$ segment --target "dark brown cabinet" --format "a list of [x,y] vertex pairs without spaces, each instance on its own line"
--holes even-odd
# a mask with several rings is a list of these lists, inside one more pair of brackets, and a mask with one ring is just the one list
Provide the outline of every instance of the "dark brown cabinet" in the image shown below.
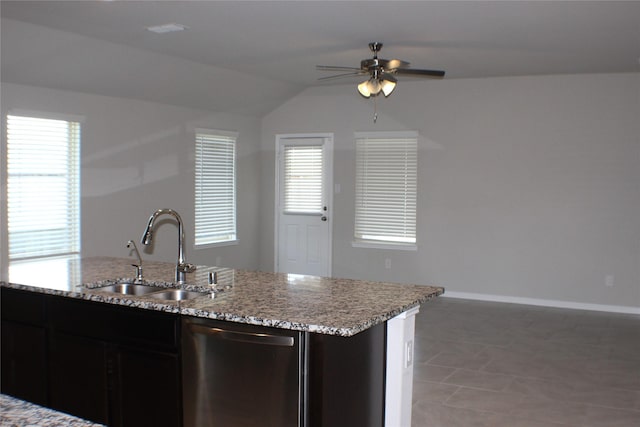
[[47,405],[46,384],[46,341],[44,328],[3,320],[1,333],[2,359],[1,369],[2,373],[1,380],[1,392],[26,400],[43,405]]
[[309,379],[308,413],[309,427],[327,427],[338,426],[361,427],[384,427],[385,386],[385,370],[386,324],[379,324],[348,338],[339,336],[320,334],[309,334],[309,361],[308,365]]
[[107,346],[106,342],[55,332],[51,333],[49,366],[50,370],[49,388],[50,394],[50,407],[57,410],[75,415],[89,420],[104,424],[109,424],[109,378]]
[[1,299],[2,324],[1,331],[1,379],[0,392],[43,405],[48,405],[47,392],[47,343],[45,323],[44,295],[21,291],[2,288]]
[[49,389],[53,408],[62,410],[87,419],[105,424],[124,427],[146,425],[177,427],[181,425],[182,413],[178,315],[60,297],[51,297],[49,301],[50,337],[50,366],[51,378]]
[[117,363],[116,368],[118,379],[118,402],[117,407],[119,411],[115,425],[128,426],[157,426],[176,427],[182,425],[182,407],[180,369],[178,355],[162,352],[156,352],[126,347],[117,349],[116,356]]
[[174,314],[5,288],[1,288],[2,311],[1,392],[109,426],[123,427],[149,425],[164,427],[180,427],[182,423],[182,405],[179,316]]

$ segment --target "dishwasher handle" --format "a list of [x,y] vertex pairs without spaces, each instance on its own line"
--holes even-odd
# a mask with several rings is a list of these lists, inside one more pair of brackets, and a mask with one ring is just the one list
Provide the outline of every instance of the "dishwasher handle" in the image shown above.
[[215,338],[223,340],[255,344],[290,347],[293,347],[295,342],[294,337],[290,336],[273,335],[260,333],[255,333],[235,331],[228,330],[191,323],[189,323],[188,326],[189,330],[195,334],[203,334]]

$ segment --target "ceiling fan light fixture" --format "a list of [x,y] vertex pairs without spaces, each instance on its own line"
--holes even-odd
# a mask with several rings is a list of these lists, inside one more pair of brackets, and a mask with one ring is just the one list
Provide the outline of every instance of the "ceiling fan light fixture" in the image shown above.
[[368,81],[367,85],[372,95],[375,96],[379,94],[382,88],[381,82],[377,79],[372,78]]
[[[371,78],[359,84],[357,88],[359,93],[364,97],[368,98],[372,96],[377,96],[383,89],[384,82],[374,78]],[[390,93],[393,89],[388,92]]]
[[396,82],[389,80],[383,80],[381,85],[381,89],[385,97],[387,97],[392,93],[396,86]]
[[372,96],[377,96],[382,92],[386,98],[394,91],[398,80],[392,75],[378,72],[376,69],[373,74],[368,80],[364,81],[358,85],[358,91],[363,97],[368,98]]
[[366,98],[369,98],[371,95],[371,93],[368,87],[368,80],[361,83],[357,86],[357,89],[360,94],[361,95]]
[[373,94],[375,95],[372,91],[370,85],[370,80],[365,80],[358,85],[357,88],[358,91],[363,97],[368,98]]

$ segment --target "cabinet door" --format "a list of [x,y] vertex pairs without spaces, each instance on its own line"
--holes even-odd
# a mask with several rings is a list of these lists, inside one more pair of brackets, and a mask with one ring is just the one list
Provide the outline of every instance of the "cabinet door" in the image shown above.
[[92,421],[105,424],[109,424],[109,387],[108,375],[111,369],[109,365],[108,348],[105,342],[58,333],[52,333],[50,341],[50,399],[51,407]]
[[47,405],[46,336],[44,328],[3,320],[1,332],[1,347],[2,351],[1,364],[1,392],[7,394],[42,405]]
[[118,390],[119,399],[117,424],[126,427],[131,426],[178,427],[182,425],[180,382],[180,367],[177,355],[129,348],[119,348],[117,352]]
[[349,338],[337,336],[320,334],[310,334],[309,345],[309,427],[319,427],[347,426],[352,427],[384,427],[385,381],[385,367],[386,323],[381,323]]

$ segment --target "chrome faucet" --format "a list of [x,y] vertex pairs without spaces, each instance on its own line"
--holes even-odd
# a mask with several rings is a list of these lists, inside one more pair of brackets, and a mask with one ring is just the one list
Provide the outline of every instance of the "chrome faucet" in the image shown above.
[[176,266],[176,271],[175,278],[176,282],[181,284],[185,282],[185,273],[193,272],[196,268],[194,265],[187,263],[184,258],[184,233],[182,220],[179,214],[175,211],[171,209],[157,209],[150,217],[146,228],[141,239],[141,243],[145,245],[151,244],[153,237],[153,229],[156,219],[161,215],[167,214],[173,216],[178,223],[178,258]]

